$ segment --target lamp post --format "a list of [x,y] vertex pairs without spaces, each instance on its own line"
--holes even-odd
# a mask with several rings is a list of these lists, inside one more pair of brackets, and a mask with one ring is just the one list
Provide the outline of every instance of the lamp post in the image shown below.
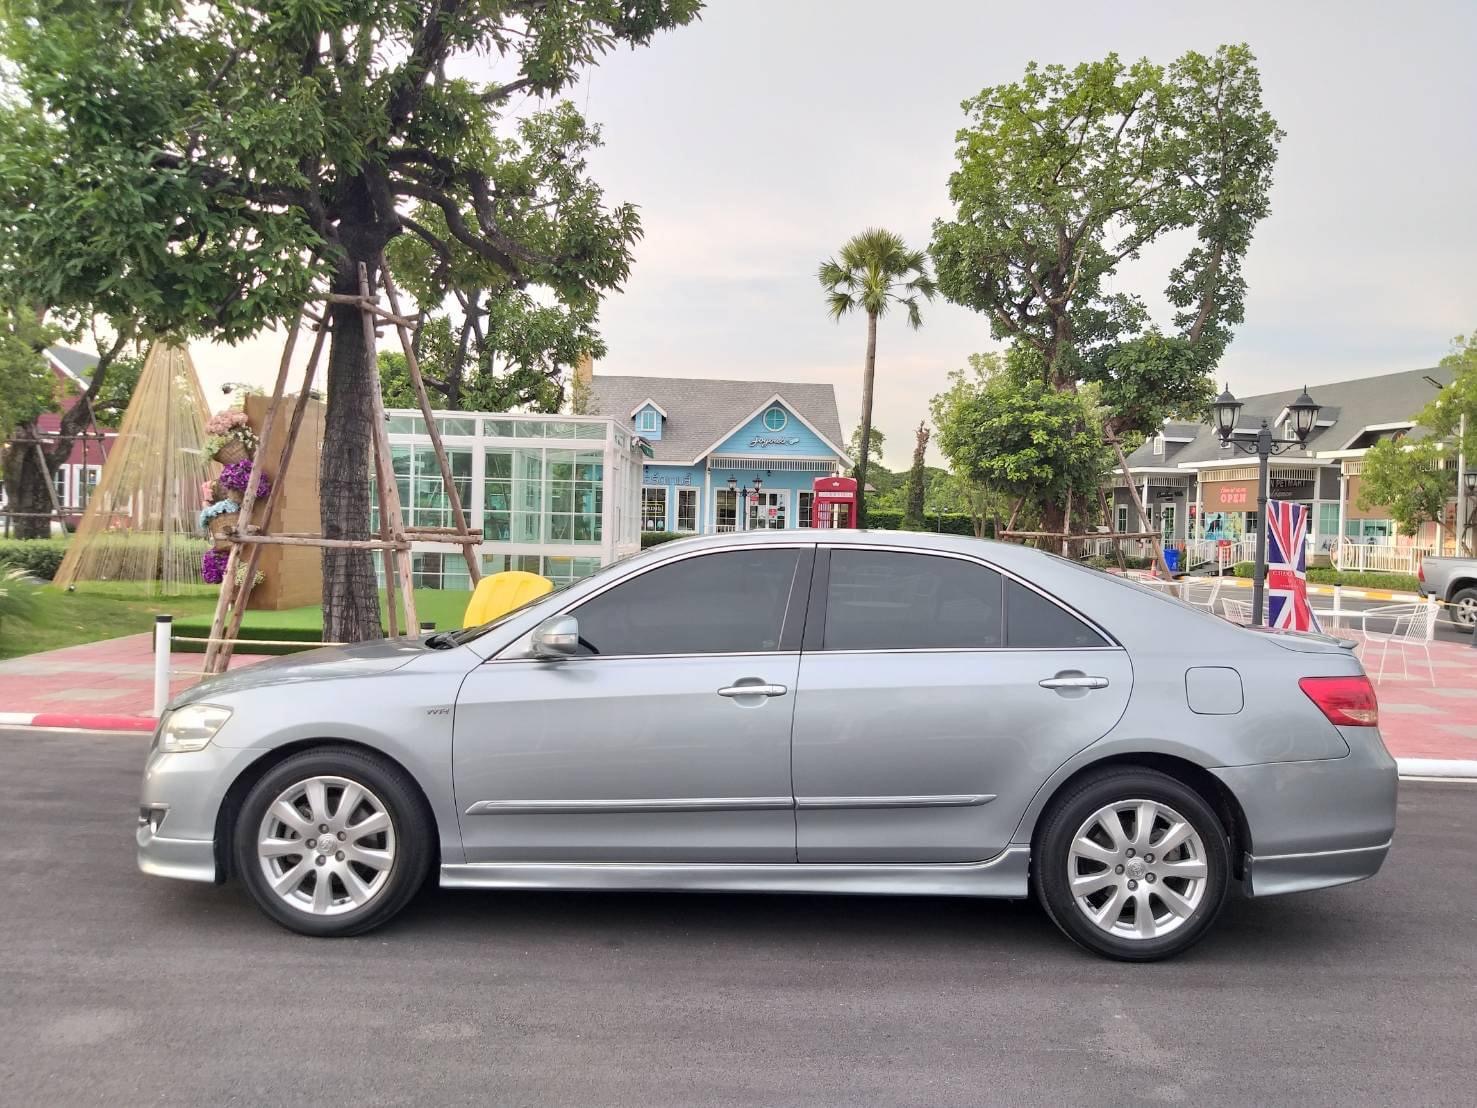
[[1289,406],[1296,441],[1279,443],[1274,439],[1267,419],[1262,416],[1254,443],[1238,441],[1234,438],[1238,416],[1242,405],[1229,391],[1228,386],[1212,405],[1217,433],[1222,445],[1255,455],[1258,460],[1258,531],[1256,540],[1253,585],[1253,627],[1264,624],[1264,595],[1266,571],[1266,537],[1267,529],[1266,504],[1268,497],[1270,458],[1296,447],[1302,447],[1313,429],[1320,406],[1311,399],[1306,390]]
[[[732,476],[727,481],[729,490],[737,494],[738,500],[736,504],[738,518],[735,530],[747,530],[747,502],[750,495],[749,486],[740,486],[736,477]],[[752,481],[752,494],[757,505],[763,482],[761,477],[757,476]]]

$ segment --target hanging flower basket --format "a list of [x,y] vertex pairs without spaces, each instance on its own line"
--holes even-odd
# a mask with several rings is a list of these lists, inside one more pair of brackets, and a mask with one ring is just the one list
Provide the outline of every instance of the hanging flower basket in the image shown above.
[[213,455],[214,459],[224,464],[232,463],[248,459],[250,456],[241,437],[237,435],[228,435],[220,438]]
[[[219,479],[222,486],[238,501],[244,493],[250,479],[252,464],[249,459],[242,459],[225,465]],[[259,473],[257,483],[256,496],[257,500],[264,500],[270,492],[271,482],[265,473]]]
[[209,521],[208,531],[214,545],[218,549],[228,548],[230,544],[230,533],[237,525],[239,516],[235,513],[217,515]]
[[229,553],[222,550],[211,549],[204,552],[202,556],[201,570],[202,580],[209,584],[219,584],[224,581],[225,573],[229,560]]

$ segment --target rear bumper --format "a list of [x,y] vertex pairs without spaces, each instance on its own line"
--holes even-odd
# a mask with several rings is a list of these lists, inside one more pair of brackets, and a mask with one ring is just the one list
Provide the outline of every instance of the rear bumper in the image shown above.
[[1330,887],[1362,880],[1378,872],[1391,846],[1391,840],[1377,846],[1308,853],[1258,856],[1249,853],[1244,856],[1244,887],[1248,895],[1256,897],[1277,895]]
[[1340,728],[1350,753],[1340,758],[1271,763],[1211,769],[1235,797],[1245,818],[1248,842],[1243,843],[1245,887],[1250,895],[1263,896],[1329,887],[1369,877],[1377,872],[1389,850],[1395,828],[1398,780],[1397,766],[1386,750],[1376,728]]

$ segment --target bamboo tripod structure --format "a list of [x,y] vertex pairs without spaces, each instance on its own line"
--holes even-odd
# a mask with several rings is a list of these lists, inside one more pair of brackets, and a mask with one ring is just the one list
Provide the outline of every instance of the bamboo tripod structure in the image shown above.
[[[263,545],[272,544],[381,551],[384,558],[387,628],[391,637],[415,634],[418,626],[413,590],[410,545],[413,540],[460,545],[474,587],[482,576],[475,548],[483,539],[470,529],[427,394],[412,340],[413,322],[399,314],[398,294],[382,257],[377,268],[390,310],[383,308],[370,286],[365,265],[359,264],[359,295],[328,293],[320,295],[326,302],[354,304],[360,308],[372,391],[373,463],[380,523],[378,539],[329,539],[320,534],[298,533],[267,534],[265,528],[272,518],[297,439],[329,326],[326,312],[321,319],[300,308],[286,341],[260,438],[262,446],[255,458],[237,518],[240,522],[228,536],[231,548],[207,646],[204,673],[217,675],[227,668],[251,591]],[[388,322],[396,327],[411,380],[439,466],[455,527],[445,528],[406,528],[392,463],[376,354],[376,327]],[[262,528],[250,524],[258,480],[281,406],[295,343],[305,314],[314,320],[316,336],[273,473],[276,477],[267,496]]]

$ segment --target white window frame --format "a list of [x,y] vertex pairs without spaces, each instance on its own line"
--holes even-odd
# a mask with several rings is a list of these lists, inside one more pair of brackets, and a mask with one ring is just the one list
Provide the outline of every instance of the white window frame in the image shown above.
[[[669,531],[670,511],[670,499],[668,495],[668,485],[643,485],[641,491],[640,514],[641,531]],[[662,518],[660,528],[647,528],[647,505],[648,493],[659,493],[662,504]]]
[[[812,527],[813,510],[815,499],[814,490],[803,490],[796,491],[796,513],[794,519],[796,527],[803,528],[808,528]],[[809,503],[806,503],[806,498],[809,498]]]
[[1129,512],[1128,505],[1119,503],[1116,507],[1116,524],[1118,533],[1125,533],[1128,529],[1128,516]]
[[[774,405],[765,411],[763,418],[763,424],[766,430],[773,432],[778,432],[784,430],[788,424],[788,413],[778,405]],[[776,427],[770,423],[770,416],[778,413],[780,420]]]
[[[698,489],[694,487],[678,487],[676,491],[675,510],[672,520],[674,530],[681,533],[693,533],[697,531],[699,526],[698,501]],[[690,526],[683,526],[684,506],[684,500],[690,501]]]
[[637,414],[636,428],[639,433],[648,433],[656,431],[660,428],[660,415],[654,409],[646,408]]
[[1163,456],[1165,452],[1165,437],[1161,434],[1154,434],[1152,441],[1152,454],[1156,456]]

